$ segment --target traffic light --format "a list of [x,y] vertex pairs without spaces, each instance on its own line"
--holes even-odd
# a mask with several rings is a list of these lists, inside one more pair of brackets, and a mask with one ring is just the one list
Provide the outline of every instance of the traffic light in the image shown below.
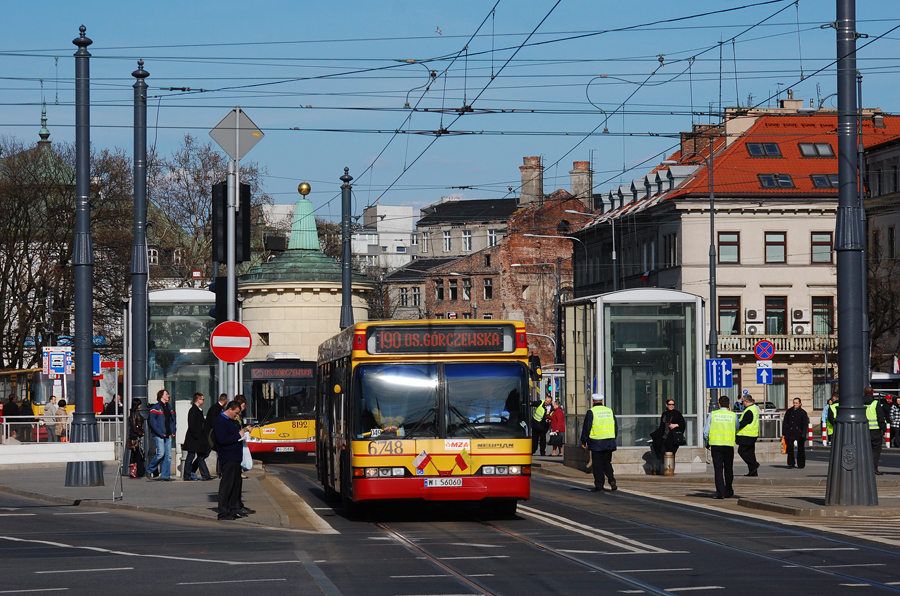
[[[226,249],[227,231],[227,183],[223,181],[213,185],[212,192],[212,210],[213,260],[222,263],[227,261]],[[240,183],[240,191],[239,210],[237,214],[235,229],[235,262],[239,263],[250,260],[251,249],[250,245],[251,235],[251,196],[249,184]]]
[[[228,286],[227,282],[228,278],[226,276],[217,277],[209,286],[209,291],[216,293],[215,306],[209,310],[209,314],[215,321],[216,325],[220,324],[228,320],[227,314],[228,306],[227,298],[228,294],[227,288]],[[235,298],[235,313],[237,313],[239,306],[239,301]]]

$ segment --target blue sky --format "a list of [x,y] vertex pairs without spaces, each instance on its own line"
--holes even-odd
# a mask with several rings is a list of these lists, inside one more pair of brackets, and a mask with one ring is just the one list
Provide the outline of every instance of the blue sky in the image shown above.
[[[834,67],[813,75],[835,59],[835,30],[820,26],[835,19],[835,3],[821,0],[758,2],[751,0],[604,2],[529,0],[493,2],[469,1],[298,2],[172,1],[49,1],[4,3],[6,29],[0,49],[0,134],[37,141],[43,87],[53,141],[74,141],[74,39],[83,23],[91,40],[93,146],[132,148],[133,71],[140,57],[150,74],[149,140],[167,155],[187,132],[207,142],[209,130],[238,104],[267,135],[245,158],[268,168],[266,190],[280,203],[294,203],[298,182],[309,181],[318,216],[339,217],[339,179],[346,165],[354,179],[354,211],[376,202],[422,206],[454,193],[466,198],[500,198],[517,192],[522,156],[542,155],[545,165],[545,191],[568,187],[572,161],[592,159],[597,193],[642,175],[676,144],[678,132],[708,121],[719,106],[775,105],[775,95],[793,85],[795,97],[836,106]],[[900,10],[895,0],[866,0],[857,4],[858,31],[870,36],[860,40],[859,66],[864,76],[863,105],[897,113],[900,28]],[[189,87],[193,92],[169,91],[169,87]],[[472,107],[460,118],[458,111],[464,104]]]

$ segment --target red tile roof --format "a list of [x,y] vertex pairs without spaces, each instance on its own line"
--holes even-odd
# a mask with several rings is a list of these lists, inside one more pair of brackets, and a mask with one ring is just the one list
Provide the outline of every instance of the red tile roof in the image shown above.
[[[776,196],[782,198],[792,196],[837,196],[837,188],[816,188],[810,176],[816,174],[837,174],[838,168],[837,151],[837,114],[793,115],[761,115],[748,131],[733,141],[726,150],[718,150],[714,158],[714,189],[717,197]],[[863,121],[863,141],[865,146],[872,146],[900,137],[900,117],[884,116],[885,128],[875,128],[870,118]],[[680,187],[669,194],[666,199],[695,194],[704,195],[708,193],[708,170],[704,167]],[[828,143],[834,152],[834,157],[802,157],[799,147],[799,143]],[[790,174],[795,188],[764,188],[759,179],[759,174]],[[748,152],[747,143],[777,143],[782,157],[754,157]],[[676,152],[671,159],[680,159],[680,152]],[[683,163],[691,163],[690,157]]]

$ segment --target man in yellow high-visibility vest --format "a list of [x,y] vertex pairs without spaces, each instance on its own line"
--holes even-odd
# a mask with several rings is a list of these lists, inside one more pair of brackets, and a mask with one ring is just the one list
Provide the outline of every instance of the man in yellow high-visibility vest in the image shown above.
[[732,488],[734,451],[737,421],[737,415],[730,410],[730,398],[722,395],[719,399],[719,409],[709,413],[703,431],[704,441],[710,449],[712,457],[715,477],[716,499],[723,499],[732,497],[734,493]]
[[755,455],[755,444],[759,435],[760,421],[760,410],[752,396],[748,394],[741,396],[745,408],[740,418],[736,439],[738,447],[738,454],[748,466],[749,472],[744,476],[756,477],[760,466]]
[[866,415],[868,424],[874,469],[875,475],[884,475],[878,469],[886,427],[886,422],[878,399],[875,395],[871,386],[865,388],[863,400],[866,408]]
[[613,452],[617,449],[616,439],[617,433],[617,422],[613,411],[604,404],[605,399],[603,394],[595,393],[592,397],[592,406],[585,415],[581,436],[581,445],[583,450],[590,449],[595,486],[591,492],[604,492],[604,475],[609,482],[611,491],[618,490],[611,461]]

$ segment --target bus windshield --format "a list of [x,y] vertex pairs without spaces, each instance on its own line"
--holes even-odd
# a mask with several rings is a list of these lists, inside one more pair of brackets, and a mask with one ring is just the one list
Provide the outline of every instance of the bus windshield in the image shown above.
[[527,396],[527,371],[521,363],[471,363],[447,364],[444,368],[449,415],[448,438],[526,438],[527,432],[525,396]]
[[387,365],[362,365],[356,368],[354,379],[354,395],[358,396],[355,426],[357,438],[438,438],[437,416],[438,408],[438,367],[434,364],[391,364]]
[[250,396],[252,400],[253,413],[260,424],[268,423],[288,419],[313,419],[315,411],[315,397],[313,384],[306,382],[299,382],[291,380],[269,379],[265,380],[254,380],[250,386]]

